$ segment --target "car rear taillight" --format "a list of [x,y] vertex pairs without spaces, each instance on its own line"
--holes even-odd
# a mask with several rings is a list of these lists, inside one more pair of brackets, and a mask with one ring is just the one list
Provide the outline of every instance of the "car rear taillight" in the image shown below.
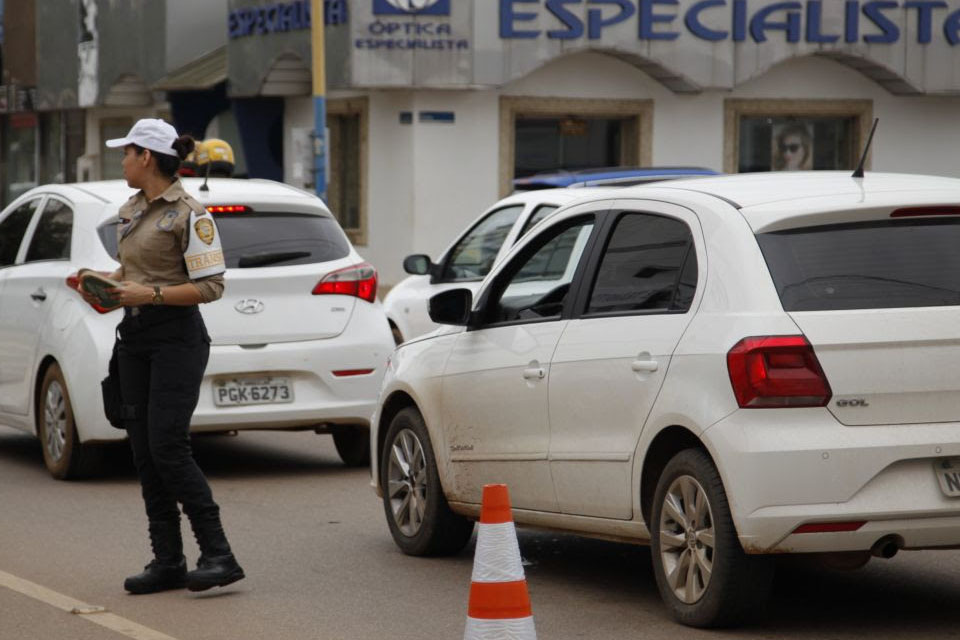
[[803,335],[788,336],[749,337],[738,342],[727,354],[728,371],[739,406],[743,408],[811,407],[826,406],[833,394],[812,347]]
[[377,273],[374,267],[366,262],[333,272],[324,277],[312,290],[312,295],[343,295],[354,296],[370,302],[375,301],[377,289]]
[[[71,275],[65,279],[67,286],[72,290],[79,295],[79,277],[75,275]],[[112,310],[102,307],[96,303],[91,305],[98,313],[105,314]]]
[[253,211],[250,208],[244,205],[213,205],[206,207],[206,210],[211,213],[245,213]]
[[893,211],[890,215],[891,218],[920,217],[933,216],[953,216],[960,215],[960,206],[952,205],[944,205],[940,206],[923,206],[899,208]]

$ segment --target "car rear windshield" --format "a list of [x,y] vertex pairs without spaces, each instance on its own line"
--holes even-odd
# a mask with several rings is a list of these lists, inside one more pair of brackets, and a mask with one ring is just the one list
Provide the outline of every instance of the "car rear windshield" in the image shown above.
[[[242,268],[276,266],[317,263],[335,260],[348,256],[350,249],[349,242],[336,221],[332,217],[310,214],[282,212],[249,212],[214,215],[219,230],[227,268]],[[112,257],[117,258],[116,222],[102,225],[98,230],[102,242]]]
[[894,220],[812,227],[757,235],[758,241],[785,310],[794,311],[873,309],[960,305],[960,218],[926,219]]

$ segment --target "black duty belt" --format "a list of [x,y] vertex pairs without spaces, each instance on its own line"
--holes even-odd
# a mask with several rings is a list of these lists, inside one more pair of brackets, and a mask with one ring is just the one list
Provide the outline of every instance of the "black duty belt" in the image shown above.
[[176,319],[188,317],[199,313],[198,305],[184,306],[154,305],[124,307],[124,318],[121,324],[137,329],[141,329]]

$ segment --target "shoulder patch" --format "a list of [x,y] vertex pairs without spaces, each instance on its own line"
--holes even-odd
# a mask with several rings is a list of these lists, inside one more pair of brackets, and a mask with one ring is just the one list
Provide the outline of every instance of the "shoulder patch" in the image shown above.
[[190,211],[190,224],[187,228],[189,238],[184,255],[185,264],[190,278],[194,280],[200,278],[223,273],[225,269],[225,264],[219,236],[214,222],[212,218],[196,211]]

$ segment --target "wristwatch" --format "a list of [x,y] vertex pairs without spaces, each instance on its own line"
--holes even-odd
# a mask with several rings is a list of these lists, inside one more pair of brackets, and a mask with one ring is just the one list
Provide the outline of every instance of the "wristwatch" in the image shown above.
[[160,286],[154,286],[153,289],[154,293],[152,299],[152,305],[159,305],[163,304],[163,296],[162,291]]

